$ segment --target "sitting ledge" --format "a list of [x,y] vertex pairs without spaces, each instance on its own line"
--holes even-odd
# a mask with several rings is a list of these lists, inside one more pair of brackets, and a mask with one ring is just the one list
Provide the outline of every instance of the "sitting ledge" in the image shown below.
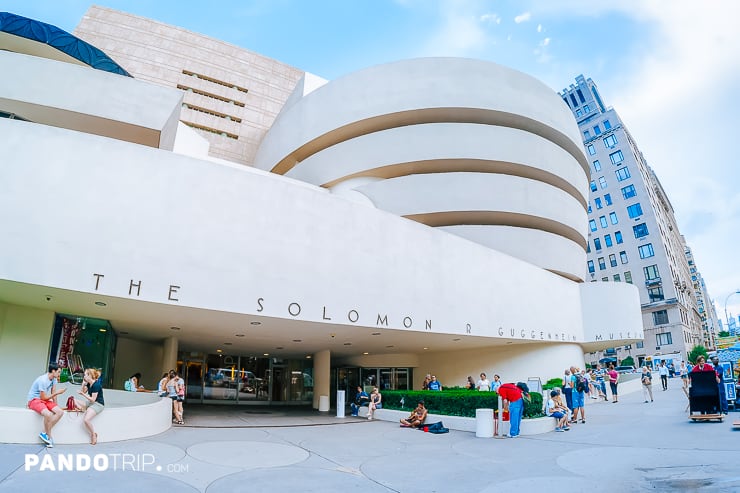
[[[104,411],[93,419],[92,423],[98,435],[98,442],[113,442],[157,435],[171,428],[172,402],[169,398],[161,398],[152,393],[129,392],[104,388],[106,405]],[[43,429],[43,416],[29,409],[21,407],[0,407],[0,419],[3,425],[0,431],[0,443],[26,443],[44,445],[38,435]],[[90,443],[90,436],[83,422],[84,413],[65,411],[64,415],[51,431],[56,445]],[[60,407],[64,408],[68,396],[77,396],[80,386],[64,383],[68,391],[58,397]]]

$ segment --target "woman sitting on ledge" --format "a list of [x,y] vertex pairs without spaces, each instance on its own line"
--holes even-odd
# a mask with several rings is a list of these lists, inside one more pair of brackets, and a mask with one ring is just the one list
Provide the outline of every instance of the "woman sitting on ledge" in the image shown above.
[[419,401],[417,407],[412,412],[410,416],[406,418],[400,420],[401,427],[406,427],[417,428],[424,424],[428,412],[426,408],[425,409],[424,401]]

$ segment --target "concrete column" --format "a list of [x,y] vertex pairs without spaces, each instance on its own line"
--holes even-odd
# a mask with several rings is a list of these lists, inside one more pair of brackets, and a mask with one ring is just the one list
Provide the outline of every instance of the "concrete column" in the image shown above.
[[321,395],[330,396],[331,378],[331,361],[330,350],[318,351],[312,356],[314,366],[313,371],[314,384],[313,403],[312,407],[315,409],[319,409],[319,399]]
[[163,373],[176,368],[178,349],[178,338],[172,336],[165,339],[163,343],[162,369],[158,377]]

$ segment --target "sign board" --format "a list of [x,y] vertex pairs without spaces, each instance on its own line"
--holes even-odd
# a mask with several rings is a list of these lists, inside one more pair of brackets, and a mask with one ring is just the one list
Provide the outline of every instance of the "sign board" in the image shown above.
[[725,389],[726,397],[728,401],[732,401],[736,400],[736,390],[735,383],[731,381],[732,382],[726,382],[725,385]]

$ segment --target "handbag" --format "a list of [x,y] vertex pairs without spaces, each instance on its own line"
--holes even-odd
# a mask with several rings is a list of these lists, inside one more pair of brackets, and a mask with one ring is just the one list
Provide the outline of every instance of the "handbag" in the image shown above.
[[70,396],[67,400],[65,409],[68,411],[80,411],[77,406],[74,397]]

